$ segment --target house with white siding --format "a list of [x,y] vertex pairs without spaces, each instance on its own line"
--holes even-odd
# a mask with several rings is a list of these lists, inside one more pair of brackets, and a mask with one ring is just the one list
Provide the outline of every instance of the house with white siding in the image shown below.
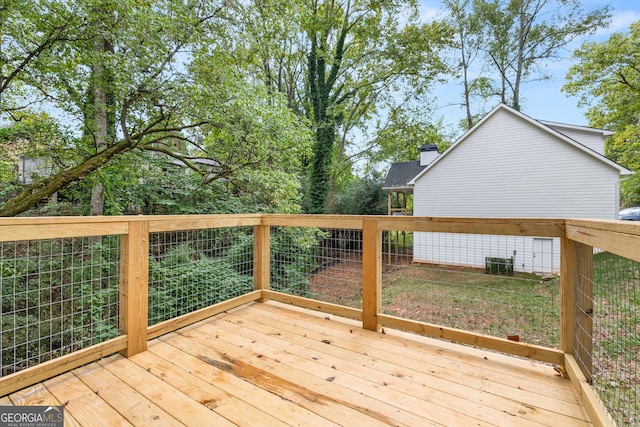
[[[417,216],[450,217],[531,218],[584,218],[617,219],[619,208],[619,182],[632,172],[603,156],[605,140],[613,134],[605,130],[536,120],[501,103],[445,151],[427,164],[421,164],[419,172],[406,184],[413,189],[413,214]],[[560,244],[558,239],[527,237],[440,233],[415,233],[413,255],[416,262],[482,267],[492,260],[503,260],[512,264],[514,271],[548,273],[558,272],[560,267]]]

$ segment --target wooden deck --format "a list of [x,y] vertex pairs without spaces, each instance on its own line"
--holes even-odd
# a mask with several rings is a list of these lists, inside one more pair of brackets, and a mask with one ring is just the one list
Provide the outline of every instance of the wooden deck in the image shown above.
[[591,424],[570,381],[561,378],[551,366],[394,331],[381,334],[361,329],[359,323],[273,303],[252,303],[151,341],[147,351],[127,359],[119,355],[109,357],[0,399],[0,404],[33,405],[65,405],[66,425],[107,426],[119,425],[268,426],[293,425],[321,426],[326,425],[366,426],[387,425],[420,426],[585,426]]

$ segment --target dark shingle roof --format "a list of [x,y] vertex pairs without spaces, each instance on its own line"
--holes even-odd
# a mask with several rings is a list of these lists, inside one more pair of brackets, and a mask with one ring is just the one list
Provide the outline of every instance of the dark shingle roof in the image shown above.
[[393,163],[390,168],[382,189],[389,190],[410,189],[408,182],[412,180],[417,174],[425,168],[425,166],[420,166],[420,161],[411,161],[407,162]]

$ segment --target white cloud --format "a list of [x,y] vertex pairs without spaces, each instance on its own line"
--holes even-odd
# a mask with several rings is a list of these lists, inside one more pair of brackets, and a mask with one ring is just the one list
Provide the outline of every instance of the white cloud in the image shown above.
[[615,12],[612,20],[611,29],[614,31],[622,30],[628,28],[629,28],[630,24],[639,20],[640,20],[640,12],[632,10],[625,10],[627,11]]
[[614,10],[612,18],[611,23],[608,28],[601,29],[595,34],[598,36],[608,36],[614,32],[627,31],[631,23],[635,22],[640,20],[640,11],[632,10],[623,10],[625,11]]
[[446,12],[446,11],[440,8],[427,6],[424,2],[420,2],[419,7],[419,14],[421,22],[429,22],[435,19],[441,19]]

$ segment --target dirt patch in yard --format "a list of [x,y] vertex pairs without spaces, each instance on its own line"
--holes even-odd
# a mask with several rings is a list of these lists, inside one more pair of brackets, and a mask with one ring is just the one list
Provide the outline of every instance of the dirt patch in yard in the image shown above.
[[[558,323],[557,311],[558,281],[543,282],[534,275],[497,276],[486,274],[479,269],[413,264],[410,256],[394,257],[395,263],[383,265],[382,311],[391,315],[505,338],[511,336],[533,344],[556,346],[558,341]],[[362,260],[360,254],[351,254],[336,261],[330,260],[309,277],[312,298],[355,308],[362,308]]]

